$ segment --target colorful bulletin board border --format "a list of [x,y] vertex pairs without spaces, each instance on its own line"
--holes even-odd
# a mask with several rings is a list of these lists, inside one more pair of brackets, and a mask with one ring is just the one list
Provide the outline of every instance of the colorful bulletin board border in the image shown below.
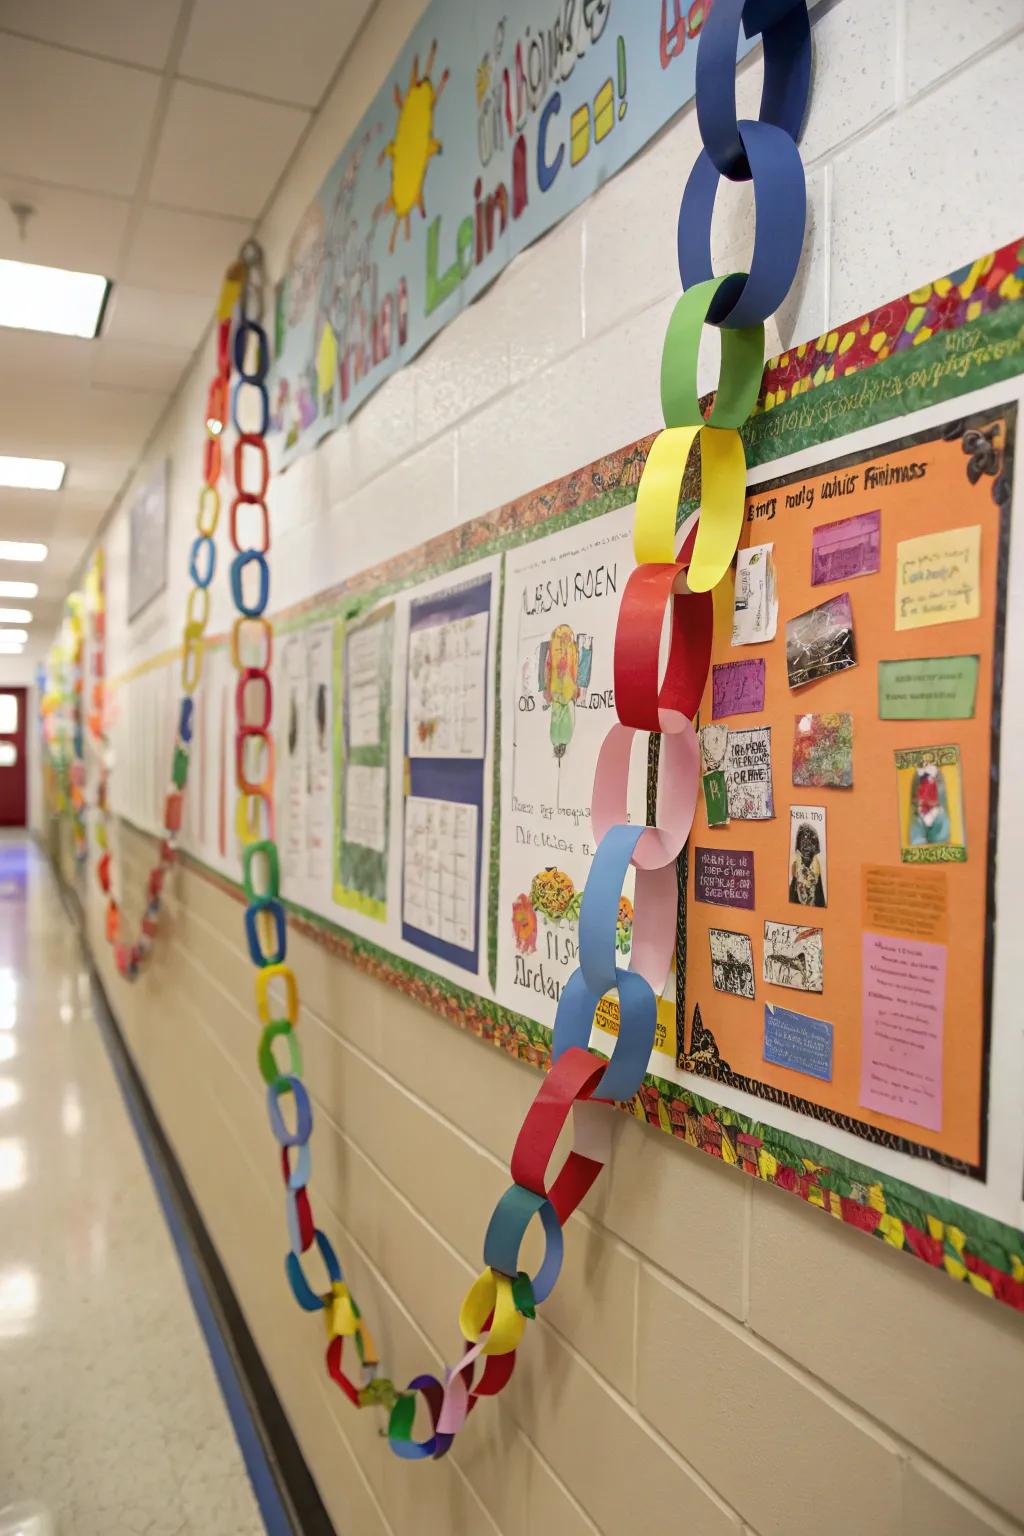
[[[760,412],[743,431],[750,467],[1016,376],[1024,369],[1024,242],[1014,242],[931,285],[768,363]],[[630,1107],[635,1116],[764,1181],[789,1190],[833,1217],[875,1236],[1018,1310],[1024,1311],[1024,1232],[797,1136],[784,1133],[656,1076],[650,1076]],[[276,627],[283,631],[328,617],[350,617],[386,595],[545,533],[601,515],[632,500],[650,442],[648,437],[279,614]],[[549,1030],[354,935],[318,914],[286,901],[291,920],[306,936],[438,1014],[522,1060],[543,1068],[549,1058]],[[184,862],[233,899],[244,900],[238,885],[186,852]],[[688,475],[683,485],[682,504],[691,499],[695,481]],[[685,997],[677,996],[678,1018],[685,1016]]]

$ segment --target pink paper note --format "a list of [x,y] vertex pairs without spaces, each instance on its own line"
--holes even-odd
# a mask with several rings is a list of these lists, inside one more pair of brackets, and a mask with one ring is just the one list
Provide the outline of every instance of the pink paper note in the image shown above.
[[863,1017],[860,1104],[938,1132],[942,1124],[943,1025],[946,969],[946,945],[863,933]]

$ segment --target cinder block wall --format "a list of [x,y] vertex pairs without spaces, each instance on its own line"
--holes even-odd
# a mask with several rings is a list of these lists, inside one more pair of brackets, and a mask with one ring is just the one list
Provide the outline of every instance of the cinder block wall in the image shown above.
[[[613,1167],[569,1230],[564,1282],[531,1332],[509,1391],[475,1416],[445,1463],[415,1468],[392,1461],[372,1416],[354,1413],[325,1378],[322,1329],[291,1305],[283,1280],[284,1211],[254,1058],[256,1029],[238,905],[200,878],[182,871],[154,966],[133,989],[112,973],[95,896],[89,899],[94,947],[111,997],[341,1536],[632,1536],[640,1528],[717,1536],[985,1536],[1024,1531],[1021,1389],[1024,1331],[1020,1318],[787,1196],[623,1117]],[[673,246],[678,195],[699,146],[692,108],[639,159],[530,252],[342,430],[273,485],[274,591],[280,605],[508,499],[657,427],[660,342],[678,285]],[[1019,0],[837,0],[817,23],[814,103],[804,140],[812,214],[802,277],[768,345],[805,340],[1020,233],[1024,224],[1024,11]],[[451,1357],[458,1303],[477,1266],[483,1225],[504,1184],[512,1137],[539,1080],[535,1073],[382,987],[299,936],[290,951],[302,983],[304,1051],[317,1114],[314,1200],[397,1379]],[[210,356],[206,347],[151,451],[172,455],[171,587],[130,636],[125,622],[126,519],[106,531],[112,675],[178,639]],[[417,0],[380,3],[274,204],[262,234],[275,277],[293,227],[419,12]],[[749,247],[750,198],[728,188],[716,225],[717,267],[742,266]],[[141,890],[152,843],[126,830],[126,891]],[[741,108],[757,101],[760,63],[742,69]],[[224,629],[229,607],[220,582],[212,627]]]

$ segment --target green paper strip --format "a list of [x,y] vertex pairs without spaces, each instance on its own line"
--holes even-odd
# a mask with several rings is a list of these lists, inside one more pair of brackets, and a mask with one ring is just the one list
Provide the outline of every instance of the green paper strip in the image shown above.
[[[672,312],[663,349],[661,373],[661,400],[666,426],[673,427],[703,423],[697,387],[699,350],[707,315],[718,291],[729,275],[695,284],[683,294]],[[764,362],[764,324],[743,328],[721,328],[721,368],[714,404],[707,423],[720,428],[737,428],[744,424],[757,402]]]

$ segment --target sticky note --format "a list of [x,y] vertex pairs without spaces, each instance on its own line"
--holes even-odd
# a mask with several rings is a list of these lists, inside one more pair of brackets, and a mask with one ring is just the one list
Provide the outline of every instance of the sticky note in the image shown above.
[[968,719],[974,717],[980,658],[976,654],[901,660],[885,660],[878,662],[878,711],[880,719],[897,720]]
[[764,1017],[763,1059],[768,1063],[789,1068],[824,1081],[832,1081],[833,1027],[830,1023],[766,1002]]
[[896,553],[895,625],[897,631],[977,618],[980,614],[980,551],[981,529],[979,525],[926,535],[898,543]]

